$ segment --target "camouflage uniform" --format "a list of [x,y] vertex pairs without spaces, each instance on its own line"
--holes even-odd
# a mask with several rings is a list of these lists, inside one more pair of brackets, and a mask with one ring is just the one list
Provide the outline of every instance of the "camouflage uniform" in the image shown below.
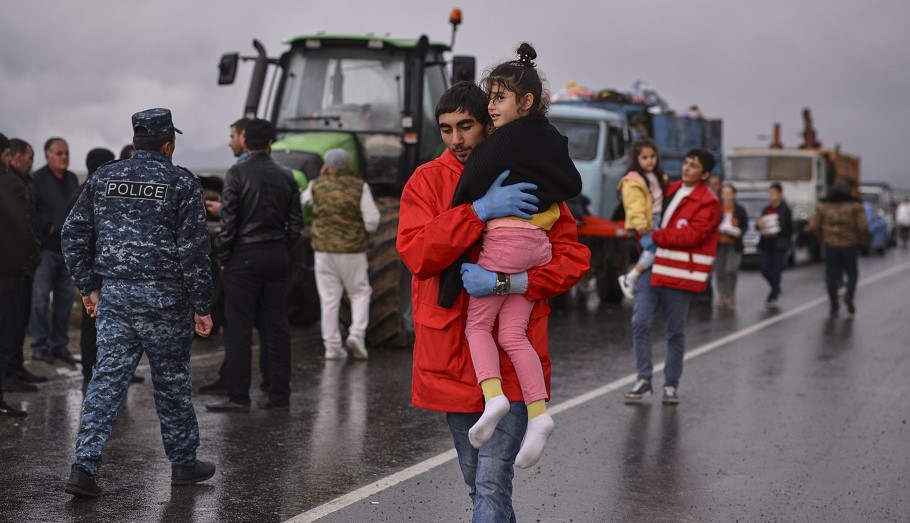
[[[198,428],[191,398],[189,356],[193,333],[191,309],[201,316],[210,314],[212,295],[209,240],[200,182],[188,171],[174,165],[164,153],[141,149],[130,159],[110,163],[100,168],[89,181],[65,223],[62,242],[65,260],[83,297],[100,290],[101,296],[97,309],[98,357],[85,397],[74,466],[94,475],[100,467],[102,453],[143,350],[148,356],[165,451],[173,465],[193,466],[199,441]],[[169,110],[153,109],[132,115],[135,136],[161,137],[174,131]]]
[[312,227],[312,245],[314,250],[323,252],[346,253],[366,252],[367,248],[367,232],[363,225],[363,218],[360,207],[363,191],[369,189],[365,187],[363,180],[351,173],[349,169],[328,168],[325,173],[311,183],[312,205],[314,216]]

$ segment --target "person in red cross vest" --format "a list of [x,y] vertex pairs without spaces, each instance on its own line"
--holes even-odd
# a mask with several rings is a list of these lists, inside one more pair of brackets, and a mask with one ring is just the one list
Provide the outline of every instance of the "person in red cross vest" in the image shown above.
[[[666,324],[667,351],[664,372],[663,404],[674,405],[679,402],[678,387],[682,370],[685,347],[685,331],[688,309],[692,296],[705,290],[708,284],[717,249],[718,231],[722,213],[720,202],[705,182],[716,162],[712,153],[694,148],[687,153],[683,164],[681,180],[668,184],[664,194],[665,207],[660,226],[651,237],[656,249],[654,262],[650,270],[643,273],[636,288],[632,322],[634,351],[636,360],[637,380],[633,388],[624,395],[627,400],[638,400],[652,393],[651,331],[658,310],[662,309]],[[642,249],[648,248],[643,238]]]

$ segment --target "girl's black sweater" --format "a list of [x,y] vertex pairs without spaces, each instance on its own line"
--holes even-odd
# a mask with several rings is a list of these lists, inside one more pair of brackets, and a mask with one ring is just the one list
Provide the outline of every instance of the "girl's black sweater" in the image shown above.
[[[532,193],[540,199],[536,212],[541,212],[549,208],[552,204],[573,198],[581,192],[581,177],[568,153],[568,140],[542,115],[529,115],[518,119],[497,130],[471,153],[458,184],[453,201],[453,207],[474,201],[484,196],[498,176],[507,168],[512,171],[503,183],[504,186],[522,182],[531,182],[539,187]],[[460,268],[462,264],[469,261],[467,251],[441,274],[440,289],[438,304],[444,307],[451,307],[462,287]]]

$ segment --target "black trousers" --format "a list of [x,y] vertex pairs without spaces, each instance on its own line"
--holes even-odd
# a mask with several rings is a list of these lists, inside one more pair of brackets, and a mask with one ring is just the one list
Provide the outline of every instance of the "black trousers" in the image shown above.
[[20,302],[18,298],[24,285],[24,277],[16,276],[0,275],[0,296],[12,298],[8,299],[0,299],[0,402],[3,398],[2,386],[8,365],[15,352],[22,353],[22,345],[15,345],[17,331],[19,326]]
[[15,375],[19,371],[24,369],[24,359],[23,352],[26,332],[28,327],[32,298],[32,276],[26,276],[22,278],[21,292],[18,297],[18,313],[16,318],[12,320],[15,326],[14,332],[13,345],[17,349],[11,354],[6,371],[7,376]]
[[847,279],[845,293],[845,299],[849,301],[853,300],[857,283],[858,273],[857,264],[858,250],[857,246],[849,247],[833,247],[826,244],[825,251],[826,285],[832,310],[838,308],[837,291],[846,272]]
[[288,250],[286,244],[277,242],[236,246],[222,273],[225,296],[225,323],[224,327],[228,396],[233,401],[249,405],[250,399],[252,330],[258,316],[262,319],[265,342],[264,350],[268,361],[270,382],[269,399],[277,403],[287,402],[290,394],[290,344],[287,299],[290,266]]

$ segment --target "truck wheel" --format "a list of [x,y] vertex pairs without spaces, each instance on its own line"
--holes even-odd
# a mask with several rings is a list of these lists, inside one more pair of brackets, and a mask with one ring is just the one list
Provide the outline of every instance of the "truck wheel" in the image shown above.
[[369,269],[369,277],[372,289],[370,320],[366,338],[369,347],[412,347],[414,338],[413,315],[411,299],[411,275],[401,260],[397,251],[396,242],[400,204],[397,198],[383,197],[377,199],[377,205],[380,209],[381,217],[379,228],[372,236],[371,246],[368,251]]

